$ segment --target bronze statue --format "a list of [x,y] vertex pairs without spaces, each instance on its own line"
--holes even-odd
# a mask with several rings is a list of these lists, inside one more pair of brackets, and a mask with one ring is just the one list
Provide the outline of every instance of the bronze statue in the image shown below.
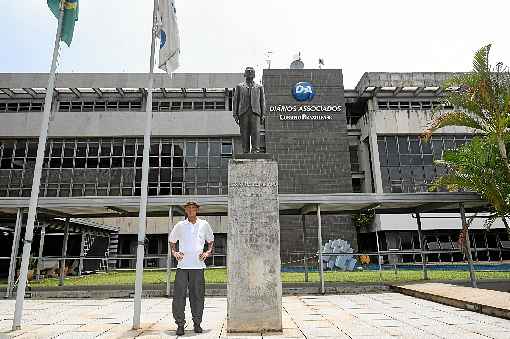
[[[262,86],[254,82],[255,75],[255,71],[253,67],[247,67],[244,72],[245,82],[241,83],[236,86],[233,98],[233,115],[236,122],[240,127],[241,138],[243,150],[243,153],[260,153],[260,125],[264,122],[265,100],[264,90]],[[251,139],[251,151],[250,148],[250,137]]]

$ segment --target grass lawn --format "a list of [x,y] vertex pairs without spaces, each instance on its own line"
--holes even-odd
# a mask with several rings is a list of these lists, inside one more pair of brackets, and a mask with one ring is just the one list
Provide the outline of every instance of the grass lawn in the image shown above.
[[[134,285],[135,277],[135,271],[114,271],[116,272],[92,274],[80,277],[66,277],[64,285],[69,286],[120,285]],[[333,271],[324,273],[326,282],[351,283],[373,283],[380,282],[380,275],[378,271],[370,271],[348,272]],[[418,281],[422,279],[422,271],[399,270],[396,275],[394,271],[382,271],[382,278],[384,282],[395,282]],[[450,271],[430,270],[428,273],[430,280],[469,280],[469,272],[465,271]],[[226,283],[227,279],[227,273],[225,268],[215,268],[205,270],[205,275],[206,283]],[[161,284],[166,283],[166,271],[162,270],[144,271],[144,284]],[[510,272],[486,271],[477,271],[476,275],[478,279],[510,279]],[[286,272],[282,274],[282,282],[287,283],[304,283],[304,273]],[[45,287],[58,286],[58,279],[54,278],[49,278],[39,281],[33,281],[29,283],[33,287]],[[320,282],[319,272],[311,272],[309,275],[309,282]],[[6,280],[1,280],[0,287],[6,287]],[[176,276],[173,270],[171,280]]]

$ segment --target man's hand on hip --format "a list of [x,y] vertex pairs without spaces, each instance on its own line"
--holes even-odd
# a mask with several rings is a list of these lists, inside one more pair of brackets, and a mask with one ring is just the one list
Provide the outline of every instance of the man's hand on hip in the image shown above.
[[182,252],[174,251],[172,252],[174,257],[179,261],[183,259],[184,255]]
[[205,261],[209,256],[210,258],[211,253],[210,251],[206,251],[204,252],[199,255],[199,259],[202,261]]

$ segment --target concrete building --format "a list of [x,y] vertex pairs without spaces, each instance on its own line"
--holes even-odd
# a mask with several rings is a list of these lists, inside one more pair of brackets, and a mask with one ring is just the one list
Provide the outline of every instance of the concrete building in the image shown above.
[[[365,73],[354,90],[357,97],[353,98],[358,106],[363,102],[362,116],[358,119],[353,113],[350,131],[358,133],[358,159],[364,175],[359,184],[364,192],[389,193],[404,193],[427,192],[433,179],[446,173],[446,168],[434,164],[435,160],[441,159],[444,151],[464,144],[472,138],[475,131],[461,127],[446,127],[434,133],[430,142],[421,141],[419,136],[432,118],[434,110],[449,110],[454,108],[440,100],[445,92],[455,89],[442,87],[444,83],[453,73]],[[416,229],[416,216],[409,214],[381,214],[376,216],[374,223],[361,231],[360,240],[364,247],[368,246],[374,249],[372,233],[376,230],[380,231],[382,249],[387,250],[397,249],[404,250],[419,248],[418,235]],[[427,249],[434,250],[447,250],[457,248],[456,242],[462,225],[458,220],[458,212],[450,214],[425,213],[438,205],[433,204],[418,211],[421,215]],[[486,214],[481,214],[472,222],[471,243],[474,248],[481,249],[474,252],[475,260],[498,260],[508,257],[508,252],[501,251],[501,242],[508,238],[501,221],[497,221],[489,231],[484,226]],[[445,261],[459,260],[458,256],[445,254],[433,256],[432,260]],[[390,261],[413,261],[415,256],[390,256]]]
[[[449,127],[434,135],[430,143],[422,143],[418,137],[446,89],[440,86],[450,73],[366,73],[354,89],[344,89],[341,70],[311,69],[276,70],[264,70],[263,80],[267,101],[267,116],[261,137],[266,150],[279,162],[279,193],[310,194],[353,193],[402,193],[425,192],[434,178],[444,173],[444,169],[433,164],[445,150],[462,144],[472,137],[472,131]],[[58,74],[41,186],[41,196],[58,198],[93,196],[137,197],[140,190],[147,74]],[[242,74],[175,74],[171,80],[166,74],[156,74],[153,108],[153,125],[150,155],[149,196],[187,195],[192,196],[227,194],[227,164],[232,155],[241,150],[239,131],[231,112],[233,88],[244,79]],[[29,196],[48,74],[0,74],[0,199]],[[323,216],[323,240],[343,238],[361,250],[375,250],[375,230],[380,231],[381,247],[388,249],[418,248],[415,220],[408,214],[379,214],[372,225],[357,227],[349,214]],[[304,244],[309,254],[317,251],[316,218],[293,215],[281,215],[282,261],[302,256]],[[132,213],[112,207],[104,213],[109,217],[90,215],[93,221],[120,227],[117,247],[110,249],[120,255],[133,255],[136,250],[137,220]],[[153,213],[147,224],[147,254],[157,256],[167,254],[168,216]],[[456,220],[451,224],[443,218],[431,218],[424,221],[428,242],[453,243],[461,223]],[[216,265],[225,265],[227,222],[225,216],[207,216],[216,235]],[[508,238],[497,226],[492,231],[473,231],[473,241],[488,253],[499,250],[499,241]],[[314,98],[310,101],[300,102],[291,95],[297,82],[307,82],[313,86]],[[148,258],[146,264],[153,267],[166,266],[166,258]],[[133,267],[135,259],[122,259],[117,262],[118,267]],[[411,258],[397,257],[390,260],[407,260]],[[9,241],[9,235],[5,235],[1,243]],[[5,214],[5,221],[13,217]]]

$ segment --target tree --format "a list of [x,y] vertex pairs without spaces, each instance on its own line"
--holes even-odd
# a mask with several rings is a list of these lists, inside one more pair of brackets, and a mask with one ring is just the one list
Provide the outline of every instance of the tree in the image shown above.
[[506,218],[510,213],[510,182],[506,175],[507,167],[499,152],[499,147],[489,139],[485,137],[475,137],[472,141],[462,146],[455,150],[445,151],[442,160],[437,160],[435,164],[446,166],[448,170],[447,174],[435,180],[431,188],[434,189],[441,187],[445,187],[450,191],[455,191],[461,189],[465,189],[479,193],[492,207],[493,214],[487,221],[487,227],[498,217],[502,218],[510,238],[510,229]]
[[446,95],[445,100],[455,107],[451,111],[437,111],[435,115],[422,135],[426,139],[430,138],[433,132],[443,127],[450,126],[461,126],[475,129],[497,145],[499,153],[505,167],[503,174],[510,181],[510,166],[505,142],[510,124],[510,73],[507,67],[500,63],[493,67],[489,64],[489,55],[491,44],[483,47],[475,53],[473,61],[473,68],[472,72],[455,75],[444,84],[453,90]]

